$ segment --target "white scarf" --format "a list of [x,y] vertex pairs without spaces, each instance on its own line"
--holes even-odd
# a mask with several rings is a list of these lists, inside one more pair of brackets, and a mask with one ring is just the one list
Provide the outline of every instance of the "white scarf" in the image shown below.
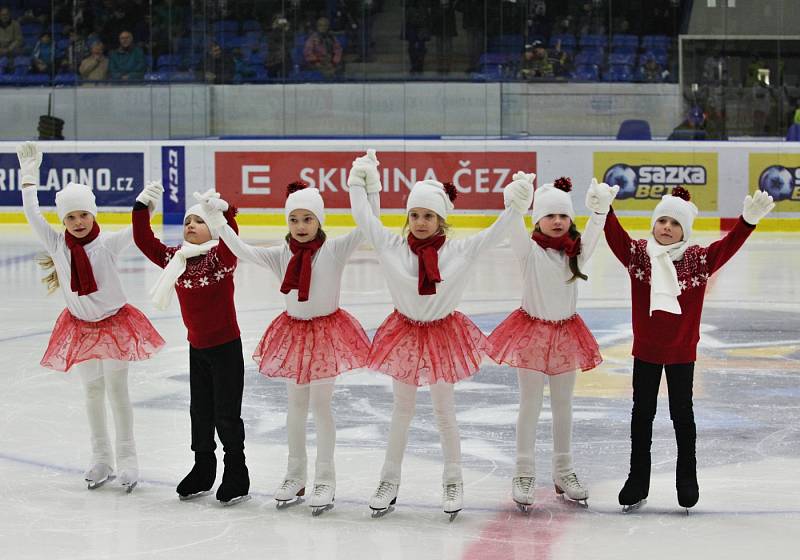
[[647,242],[646,251],[650,259],[651,267],[650,309],[648,314],[652,315],[653,311],[660,310],[679,315],[681,314],[681,309],[677,298],[681,292],[676,270],[673,262],[681,259],[688,246],[686,240],[669,245],[660,245],[652,236]]
[[216,246],[220,242],[217,240],[211,240],[199,245],[184,241],[181,247],[173,256],[154,285],[150,292],[151,299],[159,310],[165,310],[171,302],[177,280],[185,272],[187,259],[200,255],[207,254],[210,249]]

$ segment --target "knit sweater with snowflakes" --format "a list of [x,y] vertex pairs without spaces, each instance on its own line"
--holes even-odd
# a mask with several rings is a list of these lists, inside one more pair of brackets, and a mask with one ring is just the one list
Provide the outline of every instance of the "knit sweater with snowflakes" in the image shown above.
[[740,218],[736,225],[721,239],[706,247],[692,245],[687,248],[682,258],[674,263],[681,291],[678,300],[681,310],[680,315],[657,310],[650,316],[650,259],[646,251],[647,239],[633,240],[622,227],[612,209],[608,215],[604,229],[606,239],[613,253],[627,269],[630,277],[632,301],[633,346],[632,355],[640,360],[657,364],[676,364],[694,362],[700,335],[700,323],[706,286],[710,276],[724,265],[739,249],[755,228]]
[[[221,240],[218,245],[202,255],[188,259],[185,272],[179,277],[175,287],[184,323],[188,331],[188,340],[192,347],[199,349],[214,347],[237,339],[240,335],[234,304],[234,275],[237,259],[226,245]],[[149,211],[145,205],[137,203],[132,213],[134,242],[144,255],[163,269],[181,246],[168,247],[157,238],[151,229]],[[232,208],[224,214],[233,231],[239,231],[235,219],[236,210]]]

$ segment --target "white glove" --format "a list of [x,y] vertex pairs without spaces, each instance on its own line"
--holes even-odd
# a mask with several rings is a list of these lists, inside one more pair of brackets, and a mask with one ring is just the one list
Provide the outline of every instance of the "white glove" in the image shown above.
[[150,208],[151,212],[154,211],[158,203],[162,198],[164,189],[160,181],[149,181],[136,198],[136,201],[146,205]]
[[193,193],[194,198],[199,202],[207,218],[206,223],[212,231],[220,228],[228,222],[222,212],[229,210],[229,204],[220,198],[220,194],[212,189],[210,189],[203,193]]
[[619,186],[615,185],[613,187],[603,183],[598,184],[596,179],[593,178],[586,195],[585,204],[588,209],[598,214],[607,214],[613,201],[619,190]]
[[364,187],[368,193],[373,193],[382,191],[382,186],[380,180],[380,175],[377,168],[379,162],[376,157],[376,151],[373,149],[368,149],[365,155],[354,159],[348,179],[348,186]]
[[755,225],[772,210],[775,206],[773,199],[769,194],[758,189],[753,195],[747,195],[744,201],[743,206],[742,217],[748,224]]
[[504,188],[504,204],[506,208],[511,208],[523,215],[527,212],[531,205],[534,191],[533,182],[535,178],[535,174],[529,174],[519,171],[512,176],[513,181]]
[[39,170],[42,160],[42,153],[35,142],[25,142],[17,145],[17,153],[21,171],[21,183],[23,186],[28,185],[39,185]]

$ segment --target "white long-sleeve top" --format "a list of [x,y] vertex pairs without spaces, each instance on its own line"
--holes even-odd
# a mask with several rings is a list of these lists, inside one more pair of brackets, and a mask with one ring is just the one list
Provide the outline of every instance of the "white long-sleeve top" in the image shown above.
[[61,289],[68,311],[78,319],[89,322],[96,322],[116,314],[127,302],[117,268],[117,259],[120,253],[133,242],[132,227],[111,233],[101,231],[97,238],[84,247],[92,267],[98,290],[88,295],[81,296],[71,290],[71,254],[66,244],[64,232],[57,232],[50,226],[42,215],[39,206],[36,186],[22,188],[24,210],[27,220],[53,260]]
[[442,281],[436,284],[436,293],[432,295],[419,295],[418,290],[418,276],[419,268],[418,257],[411,250],[406,239],[384,227],[378,218],[370,213],[365,189],[353,186],[350,190],[351,209],[358,227],[377,252],[395,308],[402,314],[415,321],[426,322],[442,319],[452,313],[460,302],[470,277],[470,272],[482,251],[496,245],[505,237],[508,227],[517,219],[522,220],[520,213],[507,208],[490,227],[470,237],[456,240],[447,239],[438,252],[438,265]]
[[[552,249],[543,249],[531,237],[521,217],[514,220],[509,233],[510,244],[513,252],[519,261],[523,277],[522,309],[531,316],[546,320],[555,321],[566,319],[576,313],[577,295],[579,280],[568,282],[572,275],[569,266],[569,258],[565,253]],[[592,213],[581,238],[581,252],[578,256],[578,263],[581,270],[594,251],[599,239],[602,234],[606,216]]]
[[[312,272],[308,301],[298,301],[299,290],[293,289],[287,294],[283,294],[288,315],[294,318],[305,320],[328,315],[336,311],[339,307],[341,280],[344,268],[349,258],[364,238],[359,228],[341,237],[326,240],[313,256],[312,263]],[[241,260],[265,267],[273,272],[280,282],[284,279],[292,254],[287,241],[276,247],[255,247],[246,243],[226,224],[218,230],[221,238],[234,254]],[[379,216],[379,195],[370,195],[371,212]]]

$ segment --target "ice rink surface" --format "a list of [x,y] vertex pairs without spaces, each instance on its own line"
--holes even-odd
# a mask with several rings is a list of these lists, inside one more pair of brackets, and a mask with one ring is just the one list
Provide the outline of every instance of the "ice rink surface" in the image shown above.
[[[284,383],[261,378],[249,357],[269,322],[283,309],[279,283],[268,271],[243,262],[236,273],[236,302],[246,357],[244,416],[252,500],[231,508],[221,508],[212,495],[190,502],[179,502],[174,487],[192,465],[189,437],[188,347],[176,303],[168,312],[156,312],[146,296],[159,271],[132,247],[121,258],[122,277],[131,303],[147,313],[168,344],[154,359],[131,366],[130,383],[142,481],[131,496],[114,483],[89,492],[82,479],[91,457],[80,380],[38,366],[53,324],[64,305],[59,293],[47,298],[33,257],[41,249],[27,226],[0,226],[0,376],[0,559],[345,559],[349,560],[506,559],[713,559],[794,558],[800,546],[800,396],[800,234],[755,232],[739,253],[709,282],[695,379],[700,501],[688,517],[678,505],[674,485],[675,445],[663,383],[654,433],[652,486],[648,503],[640,512],[622,515],[616,496],[627,474],[632,369],[629,281],[603,241],[586,269],[590,281],[581,284],[579,311],[599,342],[605,361],[598,369],[579,375],[574,404],[574,453],[577,472],[590,489],[589,508],[583,509],[557,498],[550,482],[551,427],[546,398],[537,444],[537,503],[527,516],[517,511],[510,498],[518,394],[515,371],[487,363],[473,379],[457,384],[456,401],[461,430],[465,483],[465,509],[452,524],[441,510],[441,463],[439,441],[427,391],[420,391],[396,511],[381,519],[372,519],[366,503],[378,481],[391,411],[391,382],[379,373],[357,372],[340,377],[333,400],[338,432],[336,463],[338,477],[335,509],[313,519],[306,503],[278,512],[271,494],[284,475],[286,452]],[[506,244],[484,255],[460,307],[487,333],[520,303],[519,267]],[[342,305],[360,320],[370,335],[393,308],[374,254],[365,246],[353,256],[343,282]],[[277,244],[286,230],[243,227],[242,237],[256,244]],[[311,421],[309,433],[310,485],[313,480],[314,433]],[[700,231],[694,241],[707,245],[718,236]],[[180,232],[170,228],[166,239],[176,242]]]

